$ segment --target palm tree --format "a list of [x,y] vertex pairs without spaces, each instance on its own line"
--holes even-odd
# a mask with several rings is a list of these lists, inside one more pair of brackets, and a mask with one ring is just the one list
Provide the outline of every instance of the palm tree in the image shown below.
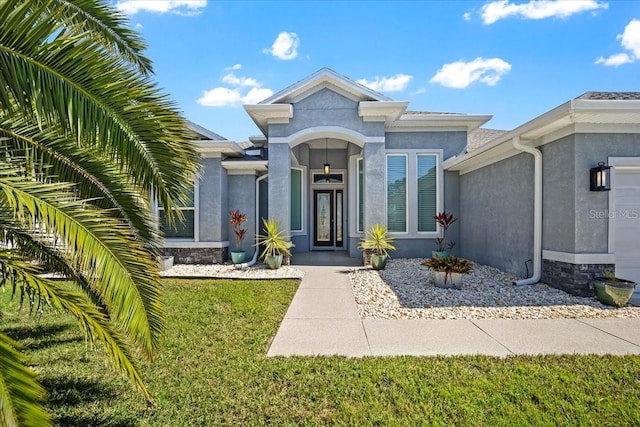
[[[66,310],[77,319],[82,331],[91,342],[102,343],[115,369],[125,375],[148,400],[152,400],[138,369],[138,357],[150,358],[157,349],[164,323],[161,288],[156,263],[160,233],[150,210],[154,199],[164,206],[169,223],[182,219],[176,207],[186,203],[197,169],[198,157],[177,107],[154,83],[151,61],[143,55],[145,44],[139,35],[130,29],[126,17],[115,11],[108,0],[0,0],[0,273],[5,283],[32,301]],[[27,360],[10,337],[0,333],[0,425],[50,425],[50,420],[42,406],[44,391],[27,365]],[[72,289],[41,276],[45,272],[63,273],[74,285]]]

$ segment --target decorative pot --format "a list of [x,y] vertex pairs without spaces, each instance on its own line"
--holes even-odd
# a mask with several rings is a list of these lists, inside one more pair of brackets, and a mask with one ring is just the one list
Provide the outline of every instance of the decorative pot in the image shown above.
[[245,262],[246,256],[246,252],[244,251],[231,251],[231,259],[233,264],[239,264]]
[[462,282],[465,274],[459,273],[455,273],[451,272],[447,273],[438,271],[434,272],[435,278],[435,283],[436,287],[448,289],[451,288],[460,290],[462,287]]
[[615,278],[616,279],[611,279],[604,277],[593,277],[593,283],[596,293],[597,299],[604,304],[619,307],[625,306],[633,295],[636,287],[636,283],[627,280]]
[[267,255],[264,260],[266,265],[271,269],[277,269],[281,267],[283,258],[282,255]]
[[375,270],[381,270],[385,269],[388,258],[388,256],[386,255],[376,255],[372,254],[370,258],[372,268]]
[[165,271],[171,269],[173,266],[174,260],[174,256],[162,256],[158,257],[159,266],[159,270],[161,271]]
[[446,251],[432,251],[432,258],[435,258],[436,256],[439,258],[443,258],[447,256],[448,254],[448,252]]

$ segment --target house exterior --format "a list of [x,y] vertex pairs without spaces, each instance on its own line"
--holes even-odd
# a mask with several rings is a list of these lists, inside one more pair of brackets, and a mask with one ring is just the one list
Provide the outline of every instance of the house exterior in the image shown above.
[[[395,257],[429,257],[441,232],[432,217],[445,209],[460,218],[448,234],[457,244],[452,253],[579,294],[589,293],[588,278],[607,269],[640,281],[640,93],[589,93],[568,102],[509,132],[481,128],[492,116],[409,111],[409,102],[395,101],[325,67],[256,105],[244,107],[263,134],[243,143],[232,142],[192,123],[203,158],[203,174],[194,187],[194,203],[183,210],[189,221],[177,231],[166,230],[165,253],[177,256],[176,262],[197,263],[223,262],[227,259],[232,233],[227,212],[238,209],[247,215],[249,234],[243,245],[250,257],[254,252],[252,236],[262,218],[276,218],[295,242],[294,252],[333,250],[359,257],[358,243],[365,230],[375,223],[385,224],[396,239]],[[612,165],[611,192],[589,192],[589,170],[600,162]]]

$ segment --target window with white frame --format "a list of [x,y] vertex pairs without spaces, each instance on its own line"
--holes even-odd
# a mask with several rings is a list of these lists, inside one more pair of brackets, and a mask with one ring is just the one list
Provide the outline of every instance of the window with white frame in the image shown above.
[[434,217],[437,213],[437,156],[433,154],[417,154],[417,206],[418,232],[436,232],[436,224]]
[[299,168],[291,168],[291,196],[290,219],[290,223],[291,231],[303,231],[303,170]]
[[190,202],[178,208],[182,213],[184,218],[183,222],[176,221],[173,226],[169,226],[166,220],[165,210],[160,204],[158,207],[158,221],[160,229],[164,234],[165,238],[170,239],[195,239],[195,234],[195,184],[189,197]]
[[387,227],[390,232],[407,232],[407,155],[401,154],[387,155]]

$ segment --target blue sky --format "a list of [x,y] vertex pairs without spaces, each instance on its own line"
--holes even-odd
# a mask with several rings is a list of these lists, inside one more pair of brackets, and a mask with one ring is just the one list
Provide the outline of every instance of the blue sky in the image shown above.
[[259,132],[242,107],[242,103],[255,103],[324,67],[328,67],[356,81],[360,81],[394,99],[411,101],[410,110],[490,114],[495,117],[484,127],[511,129],[587,91],[640,91],[640,1],[537,1],[386,2],[382,1],[328,2],[260,2],[188,0],[113,0],[114,4],[130,17],[131,25],[143,34],[149,46],[147,53],[154,62],[158,82],[178,103],[187,118],[230,139],[242,141]]

